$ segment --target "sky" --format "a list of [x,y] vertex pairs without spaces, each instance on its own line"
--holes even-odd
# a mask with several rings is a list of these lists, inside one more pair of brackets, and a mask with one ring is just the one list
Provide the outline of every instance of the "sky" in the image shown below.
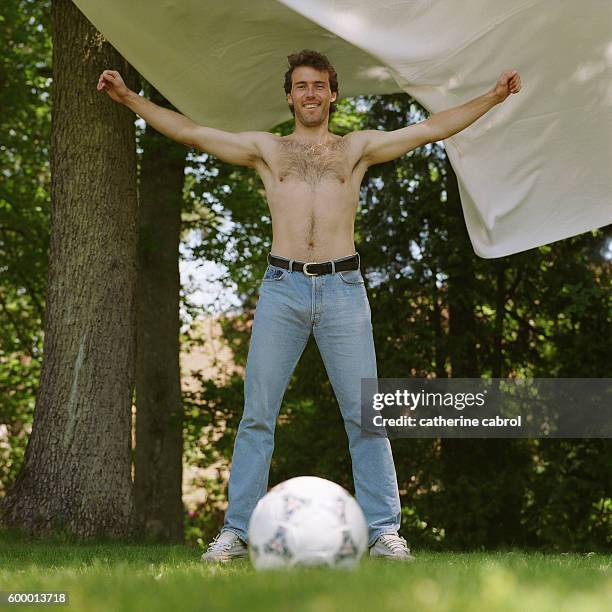
[[[179,267],[181,287],[192,303],[202,308],[202,314],[218,314],[232,309],[241,307],[241,303],[235,291],[225,287],[218,279],[227,273],[226,266],[210,261],[195,261],[187,259],[188,252],[193,241],[197,239],[198,233],[194,231],[188,235],[187,240],[180,244],[179,249],[181,256],[179,260]],[[184,310],[181,313],[181,320],[189,321],[190,318]]]

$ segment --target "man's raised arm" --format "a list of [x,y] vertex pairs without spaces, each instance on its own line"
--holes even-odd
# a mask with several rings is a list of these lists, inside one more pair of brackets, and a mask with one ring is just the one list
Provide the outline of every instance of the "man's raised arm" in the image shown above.
[[413,149],[428,143],[446,139],[461,131],[473,123],[497,104],[504,101],[510,94],[517,93],[521,88],[521,80],[517,72],[513,70],[507,70],[501,74],[494,88],[488,92],[461,105],[431,115],[427,120],[396,130],[387,132],[374,130],[366,130],[358,133],[362,146],[362,158],[367,165],[382,163],[397,158]]
[[117,71],[105,70],[100,76],[97,86],[98,91],[104,90],[115,101],[125,105],[141,117],[157,131],[175,141],[211,154],[229,163],[253,167],[261,156],[259,144],[265,132],[251,132],[233,133],[201,126],[182,114],[159,106],[128,88]]

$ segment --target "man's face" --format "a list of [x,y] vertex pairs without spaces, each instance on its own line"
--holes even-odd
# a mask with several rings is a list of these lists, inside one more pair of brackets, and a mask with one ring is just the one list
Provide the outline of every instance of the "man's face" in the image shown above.
[[308,127],[315,127],[328,120],[330,104],[336,100],[336,93],[330,92],[329,77],[327,70],[322,71],[306,66],[299,66],[292,71],[292,86],[291,93],[287,94],[288,103],[293,106],[296,120]]

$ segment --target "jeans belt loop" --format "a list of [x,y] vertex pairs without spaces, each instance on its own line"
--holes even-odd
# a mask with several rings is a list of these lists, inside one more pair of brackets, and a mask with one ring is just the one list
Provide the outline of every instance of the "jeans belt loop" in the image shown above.
[[290,259],[289,262],[289,272],[292,273],[293,271],[292,267],[293,265],[294,259]]
[[333,260],[331,260],[331,269],[332,267],[331,273],[334,274],[335,274],[335,261]]
[[358,271],[360,268],[360,256],[358,252],[356,252],[356,253],[358,257]]

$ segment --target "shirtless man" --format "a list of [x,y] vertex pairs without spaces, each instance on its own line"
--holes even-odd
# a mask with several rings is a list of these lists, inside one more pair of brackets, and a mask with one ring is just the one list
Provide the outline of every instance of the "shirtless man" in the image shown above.
[[328,120],[339,90],[336,72],[324,55],[306,50],[289,56],[289,68],[285,76],[285,93],[295,119],[295,132],[283,137],[256,131],[233,133],[198,125],[181,114],[162,108],[128,89],[117,71],[104,70],[96,88],[134,111],[159,132],[176,141],[211,154],[227,162],[255,168],[263,182],[272,219],[273,240],[256,307],[245,374],[245,405],[234,446],[228,492],[229,502],[223,527],[201,558],[209,563],[247,556],[247,523],[258,500],[266,493],[276,420],[288,382],[312,332],[315,338],[341,410],[349,442],[356,496],[368,523],[370,556],[401,560],[413,560],[405,540],[398,535],[401,513],[397,481],[390,443],[386,437],[361,436],[361,378],[377,378],[376,363],[369,304],[353,239],[360,185],[368,166],[392,160],[422,145],[445,139],[464,129],[521,87],[517,71],[505,70],[490,91],[462,105],[434,114],[425,121],[389,132],[373,130],[356,131],[341,137],[328,131]]

